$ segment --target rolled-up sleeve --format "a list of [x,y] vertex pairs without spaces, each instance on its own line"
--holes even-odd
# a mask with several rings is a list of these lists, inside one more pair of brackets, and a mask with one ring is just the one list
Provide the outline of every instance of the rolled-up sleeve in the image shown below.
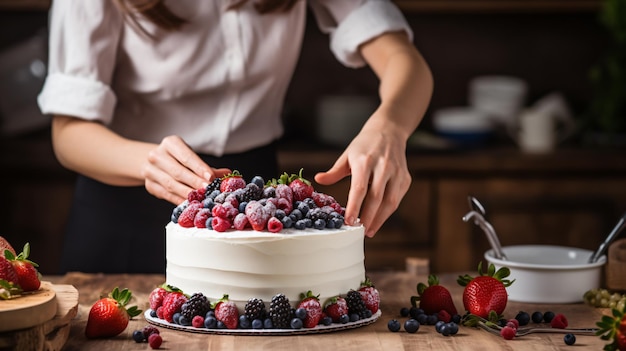
[[321,31],[330,34],[330,44],[331,50],[337,59],[346,66],[355,68],[364,66],[366,63],[358,49],[360,45],[386,32],[399,31],[405,31],[411,40],[413,40],[413,32],[401,11],[392,3],[388,0],[319,0],[311,2],[311,7]]
[[122,16],[110,0],[57,0],[52,2],[49,30],[50,39],[49,44],[48,75],[38,98],[39,106],[43,114],[64,114],[90,120],[96,120],[107,124],[111,121],[116,102],[116,98],[111,88],[118,46],[123,25]]

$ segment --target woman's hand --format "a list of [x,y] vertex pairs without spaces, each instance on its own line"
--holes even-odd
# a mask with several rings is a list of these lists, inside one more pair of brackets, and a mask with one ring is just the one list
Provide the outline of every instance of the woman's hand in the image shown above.
[[367,237],[373,237],[385,221],[397,208],[401,200],[408,190],[411,182],[411,178],[407,165],[405,154],[405,142],[390,129],[378,129],[373,123],[366,125],[338,159],[329,171],[316,174],[315,181],[324,185],[333,184],[347,176],[351,175],[351,180],[345,216],[345,222],[352,226],[358,217],[365,228]]
[[231,172],[228,168],[214,169],[210,167],[178,136],[168,136],[163,139],[159,145],[148,153],[147,161],[142,168],[142,174],[145,181],[145,187],[149,193],[177,205],[184,201],[191,190],[197,189],[205,186],[215,178],[219,178]]

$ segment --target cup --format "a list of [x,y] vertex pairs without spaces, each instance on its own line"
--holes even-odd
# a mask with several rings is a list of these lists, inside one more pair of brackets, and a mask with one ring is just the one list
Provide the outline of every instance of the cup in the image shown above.
[[492,76],[480,76],[471,80],[469,84],[469,104],[474,108],[487,114],[497,123],[508,127],[514,123],[521,109],[524,107],[527,94],[527,83],[523,80],[516,77],[500,75],[494,75]]

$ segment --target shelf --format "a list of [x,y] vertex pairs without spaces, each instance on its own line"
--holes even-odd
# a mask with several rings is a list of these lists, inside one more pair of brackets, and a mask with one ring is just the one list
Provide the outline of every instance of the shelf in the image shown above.
[[28,11],[31,10],[48,10],[51,4],[51,0],[0,0],[0,10],[24,10]]

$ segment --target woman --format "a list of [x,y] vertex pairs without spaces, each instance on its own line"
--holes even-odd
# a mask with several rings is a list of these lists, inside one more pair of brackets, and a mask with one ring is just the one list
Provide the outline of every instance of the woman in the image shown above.
[[311,8],[321,29],[330,34],[331,48],[338,60],[348,67],[370,66],[380,79],[380,105],[330,170],[316,174],[315,182],[327,185],[352,176],[345,217],[348,225],[359,219],[366,226],[366,235],[373,236],[398,205],[411,183],[405,156],[406,141],[423,116],[432,93],[432,78],[427,65],[411,42],[412,33],[399,10],[387,0],[269,0],[163,1],[55,0],[51,8],[49,74],[38,101],[43,112],[53,115],[52,126],[53,147],[60,164],[79,173],[63,256],[62,271],[114,272],[164,272],[164,227],[174,205],[184,201],[188,192],[236,169],[246,176],[276,177],[275,141],[283,134],[280,118],[283,100],[299,54],[304,32],[307,3]]

